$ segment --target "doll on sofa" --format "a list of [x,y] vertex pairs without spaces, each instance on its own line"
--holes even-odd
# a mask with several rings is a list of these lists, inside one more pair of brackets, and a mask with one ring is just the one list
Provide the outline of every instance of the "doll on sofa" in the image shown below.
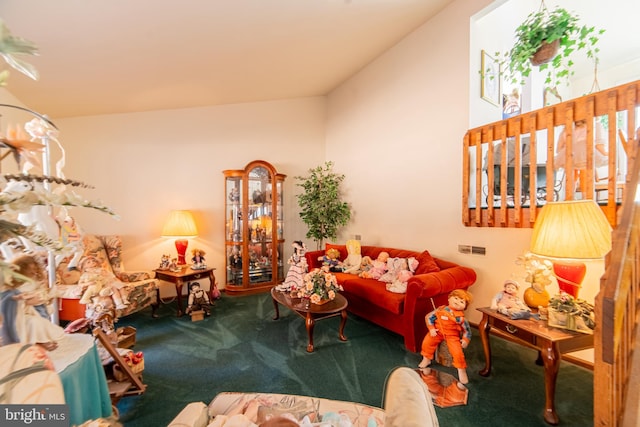
[[386,289],[391,292],[398,293],[406,293],[408,280],[413,276],[418,265],[418,261],[414,256],[409,258],[390,258],[388,265],[389,269],[379,280],[387,282]]
[[370,278],[378,280],[387,270],[387,262],[389,258],[389,252],[381,251],[375,260],[372,260],[371,268],[366,271],[361,272],[360,277],[366,278]]
[[351,239],[346,242],[346,245],[348,254],[343,263],[343,272],[351,274],[359,274],[361,271],[361,266],[363,258],[361,254],[361,246],[358,240]]
[[423,358],[418,368],[425,368],[431,364],[437,347],[442,341],[446,341],[449,351],[453,358],[453,366],[457,368],[459,383],[468,384],[468,378],[466,370],[467,366],[463,350],[468,346],[471,338],[471,331],[469,323],[465,318],[464,312],[471,301],[471,294],[463,289],[456,289],[449,293],[447,306],[440,306],[426,316],[426,322],[428,331],[422,343],[421,352]]
[[329,271],[334,272],[343,272],[343,263],[339,260],[340,254],[339,250],[334,248],[329,248],[326,252],[324,256],[318,258],[319,261],[322,261],[324,267],[328,267]]

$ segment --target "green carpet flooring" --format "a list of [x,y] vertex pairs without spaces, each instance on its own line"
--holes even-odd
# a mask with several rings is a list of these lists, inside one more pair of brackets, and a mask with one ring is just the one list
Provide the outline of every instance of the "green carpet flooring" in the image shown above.
[[[207,404],[221,391],[288,393],[359,402],[382,407],[383,387],[388,373],[396,366],[416,367],[422,356],[406,351],[401,337],[350,314],[344,331],[349,341],[343,342],[338,339],[339,316],[316,322],[314,338],[315,353],[306,353],[307,339],[304,320],[284,307],[280,307],[280,320],[272,320],[275,312],[269,294],[236,297],[223,296],[212,309],[212,315],[199,322],[192,322],[189,316],[176,317],[176,302],[161,304],[158,318],[152,320],[149,309],[121,319],[117,326],[131,325],[137,328],[135,350],[145,353],[144,383],[149,387],[143,395],[123,398],[118,404],[121,422],[127,427],[165,426],[190,402],[201,401]],[[480,340],[475,329],[474,337],[466,351],[470,383],[468,405],[436,409],[441,426],[545,426],[542,416],[544,401],[543,368],[534,364],[537,352],[492,336],[493,367],[491,376],[485,379],[477,373],[485,364]],[[562,426],[593,426],[593,375],[591,371],[562,361],[556,388],[556,407]],[[434,365],[433,367],[454,374],[455,370]]]

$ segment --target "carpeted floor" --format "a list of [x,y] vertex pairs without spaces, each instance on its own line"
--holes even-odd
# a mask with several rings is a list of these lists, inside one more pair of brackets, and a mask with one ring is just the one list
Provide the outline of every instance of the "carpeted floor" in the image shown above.
[[[121,422],[127,427],[166,426],[187,403],[195,401],[210,402],[217,393],[224,391],[250,391],[298,394],[359,402],[376,406],[382,406],[382,393],[387,374],[396,366],[416,367],[422,356],[406,351],[401,337],[350,314],[345,331],[348,342],[338,340],[339,317],[316,322],[314,338],[315,353],[306,353],[307,337],[303,319],[281,306],[279,320],[272,320],[274,313],[272,301],[268,294],[238,297],[223,296],[212,310],[212,316],[192,323],[189,316],[176,318],[175,302],[161,305],[158,319],[151,319],[149,310],[121,319],[118,326],[130,325],[137,328],[135,350],[145,353],[145,368],[143,380],[148,387],[144,395],[124,398],[118,403]],[[492,336],[493,367],[492,374],[488,379],[477,375],[485,362],[479,338],[475,329],[475,335],[466,351],[470,382],[467,405],[436,409],[441,426],[545,426],[542,416],[544,401],[543,369],[535,364],[536,352]],[[559,372],[556,390],[556,407],[563,426],[588,426],[593,424],[593,375],[591,371],[563,362]],[[434,365],[436,369],[455,374],[455,370]]]

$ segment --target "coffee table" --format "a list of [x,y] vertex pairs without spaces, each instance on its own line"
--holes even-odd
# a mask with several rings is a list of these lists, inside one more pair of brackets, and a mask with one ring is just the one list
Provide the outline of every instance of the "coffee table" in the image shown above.
[[271,294],[275,310],[274,320],[279,319],[279,304],[286,306],[305,320],[308,338],[307,352],[314,352],[313,335],[314,327],[316,321],[340,315],[341,319],[339,330],[339,337],[342,342],[348,340],[344,334],[347,317],[347,309],[348,303],[345,297],[338,293],[335,299],[324,304],[320,305],[312,304],[308,299],[300,298],[292,298],[288,292],[281,292],[272,287]]

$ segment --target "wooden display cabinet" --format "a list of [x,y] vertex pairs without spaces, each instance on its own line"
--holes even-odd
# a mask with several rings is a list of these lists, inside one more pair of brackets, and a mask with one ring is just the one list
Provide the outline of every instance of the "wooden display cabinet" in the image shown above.
[[265,161],[257,160],[249,163],[243,170],[223,170],[225,178],[225,224],[226,280],[225,293],[250,293],[266,291],[284,280],[283,253],[283,228],[284,224],[283,213],[283,186],[286,175],[278,173],[272,165]]

